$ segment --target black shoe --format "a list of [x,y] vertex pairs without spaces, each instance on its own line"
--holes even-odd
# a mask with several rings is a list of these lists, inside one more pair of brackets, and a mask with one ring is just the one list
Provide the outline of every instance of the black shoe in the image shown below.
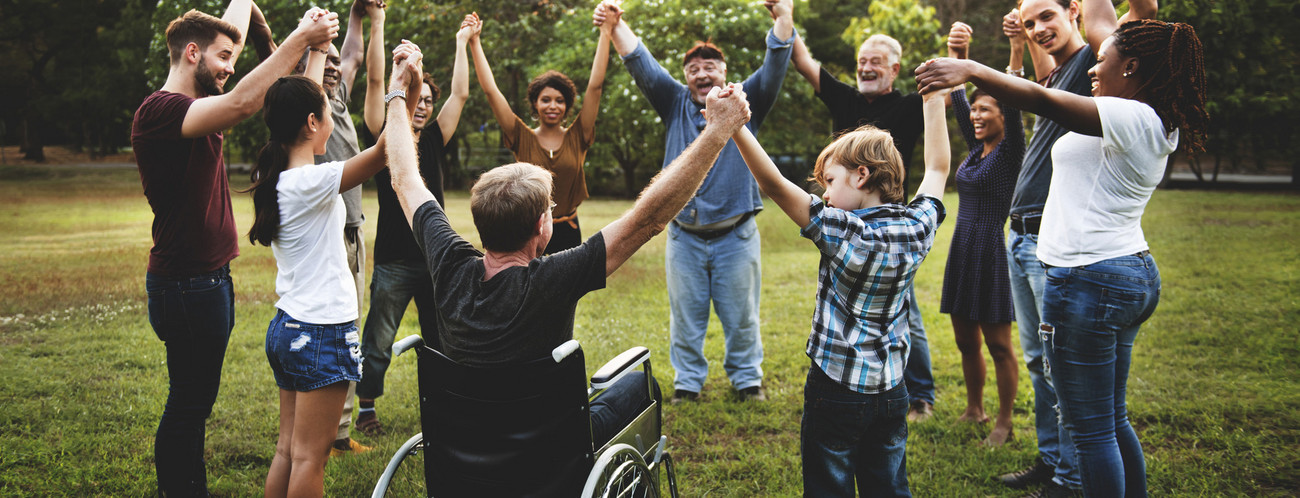
[[680,389],[676,389],[670,401],[671,404],[676,404],[684,402],[693,402],[698,401],[699,393]]
[[1065,486],[1056,483],[1055,481],[1049,480],[1045,486],[1025,496],[1025,498],[1068,498],[1083,497],[1082,491],[1073,490]]
[[1048,465],[1040,458],[1036,458],[1034,465],[1026,469],[1006,474],[1001,475],[997,478],[1002,484],[1015,489],[1024,489],[1035,485],[1051,483],[1055,472],[1054,468]]
[[765,390],[760,386],[753,386],[739,390],[739,394],[743,402],[744,401],[767,401],[767,398],[765,394]]

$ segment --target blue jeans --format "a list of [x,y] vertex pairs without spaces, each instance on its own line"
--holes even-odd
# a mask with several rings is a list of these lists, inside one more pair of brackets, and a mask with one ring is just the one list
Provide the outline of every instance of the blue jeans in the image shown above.
[[1009,232],[1007,253],[1010,283],[1024,361],[1027,367],[1034,392],[1035,426],[1040,459],[1055,469],[1054,480],[1059,484],[1074,488],[1081,486],[1074,446],[1065,430],[1060,426],[1057,408],[1057,394],[1050,373],[1046,367],[1046,359],[1038,329],[1041,322],[1038,310],[1042,308],[1045,271],[1036,254],[1038,234],[1020,234],[1014,230]]
[[589,415],[594,446],[598,449],[608,442],[634,420],[650,404],[651,400],[663,400],[657,380],[650,379],[652,391],[647,391],[647,378],[644,372],[638,370],[627,374],[613,385],[597,394],[590,402]]
[[761,385],[763,352],[759,324],[759,309],[761,274],[761,244],[755,220],[751,217],[728,234],[708,240],[682,230],[676,223],[670,224],[665,258],[670,310],[671,362],[676,372],[674,383],[676,389],[700,392],[707,376],[708,363],[703,354],[705,336],[710,316],[710,302],[721,323],[725,337],[724,369],[736,390]]
[[234,292],[228,264],[212,272],[184,277],[168,277],[147,273],[146,278],[149,321],[158,338],[165,343],[169,385],[168,397],[155,437],[155,464],[160,492],[170,497],[207,496],[204,461],[205,423],[217,398],[225,353],[234,324]]
[[908,321],[911,346],[904,373],[904,378],[911,401],[925,401],[931,405],[935,403],[934,382],[931,366],[931,361],[926,334],[920,310],[913,287],[909,287],[908,292],[909,305],[908,310]]
[[372,277],[370,307],[366,317],[362,340],[363,369],[361,381],[357,383],[356,394],[361,399],[375,399],[383,394],[385,374],[391,362],[391,348],[405,312],[412,299],[415,300],[422,336],[429,348],[440,349],[433,285],[429,271],[423,261],[401,260],[375,265]]
[[906,467],[907,412],[910,404],[905,382],[881,394],[866,394],[855,392],[830,379],[816,364],[811,364],[805,387],[805,404],[801,424],[801,450],[805,497],[854,497],[855,487],[862,496],[910,496]]
[[1047,269],[1041,333],[1059,396],[1062,421],[1076,445],[1085,494],[1090,496],[1123,497],[1146,496],[1145,465],[1141,445],[1127,417],[1126,387],[1134,341],[1141,325],[1151,316],[1159,300],[1161,281],[1154,259],[1146,252],[1142,255],[1122,256],[1083,266],[1068,268],[1051,267]]

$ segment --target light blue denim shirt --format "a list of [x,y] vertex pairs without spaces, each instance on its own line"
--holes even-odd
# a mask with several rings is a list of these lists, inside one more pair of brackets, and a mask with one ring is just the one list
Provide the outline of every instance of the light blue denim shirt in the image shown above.
[[[636,49],[622,59],[638,86],[667,126],[664,163],[665,168],[696,139],[706,124],[700,112],[705,106],[692,101],[690,89],[672,77],[656,60],[639,40]],[[734,142],[729,140],[702,185],[676,218],[678,222],[690,225],[707,225],[762,208],[760,191]],[[765,40],[767,47],[763,65],[742,83],[750,104],[751,118],[747,125],[755,134],[776,100],[789,65],[794,34],[786,41],[779,40],[770,29]]]

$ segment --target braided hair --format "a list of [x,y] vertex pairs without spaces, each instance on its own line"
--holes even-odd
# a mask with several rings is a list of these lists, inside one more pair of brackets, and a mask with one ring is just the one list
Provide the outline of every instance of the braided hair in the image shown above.
[[1205,109],[1206,93],[1206,81],[1202,45],[1192,26],[1184,23],[1169,23],[1153,20],[1143,19],[1124,23],[1113,33],[1114,45],[1121,55],[1138,58],[1138,71],[1143,81],[1141,89],[1146,91],[1148,103],[1162,119],[1167,131],[1179,128],[1187,135],[1189,149],[1194,152],[1203,151],[1209,117]]

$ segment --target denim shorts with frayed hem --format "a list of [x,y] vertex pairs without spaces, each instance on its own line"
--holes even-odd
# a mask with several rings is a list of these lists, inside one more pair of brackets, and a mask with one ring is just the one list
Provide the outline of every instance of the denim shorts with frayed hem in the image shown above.
[[267,357],[278,386],[282,389],[293,391],[309,391],[344,381],[359,381],[361,377],[360,337],[355,322],[336,324],[313,324],[296,320],[280,309],[268,326],[265,346]]

